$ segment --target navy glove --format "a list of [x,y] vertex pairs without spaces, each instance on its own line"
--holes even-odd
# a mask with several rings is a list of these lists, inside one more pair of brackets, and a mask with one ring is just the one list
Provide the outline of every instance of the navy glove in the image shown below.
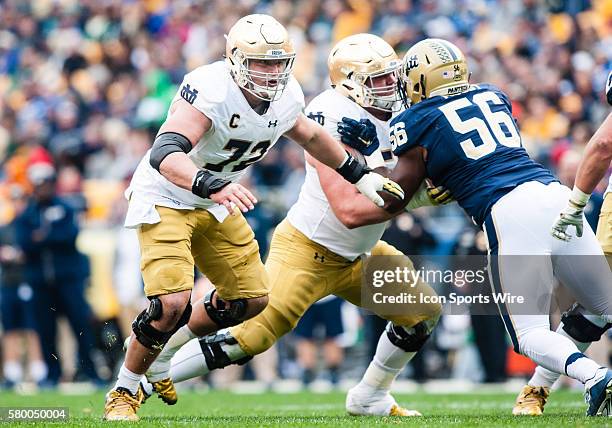
[[376,126],[368,119],[362,119],[358,121],[347,117],[343,117],[341,122],[338,123],[337,130],[341,137],[341,142],[357,150],[364,155],[368,156],[375,152],[379,147],[379,141],[377,137],[377,133]]

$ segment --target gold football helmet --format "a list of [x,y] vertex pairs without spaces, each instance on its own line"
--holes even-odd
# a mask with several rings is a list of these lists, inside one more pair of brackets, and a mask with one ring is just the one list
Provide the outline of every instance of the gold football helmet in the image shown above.
[[[293,45],[285,28],[271,16],[260,14],[252,14],[244,17],[237,21],[226,36],[226,61],[230,69],[231,74],[238,85],[264,101],[275,101],[279,99],[289,80],[292,71],[295,54]],[[266,61],[283,62],[279,72],[265,72],[252,70],[250,61]]]
[[400,76],[403,83],[402,95],[409,103],[414,104],[431,97],[440,95],[445,96],[457,95],[469,89],[469,72],[465,56],[457,46],[443,39],[426,39],[412,46],[404,56]]
[[[370,34],[356,34],[345,38],[338,42],[332,49],[328,58],[328,66],[330,78],[333,87],[339,92],[365,108],[374,108],[385,111],[395,111],[401,108],[400,97],[397,81],[401,62],[392,47],[380,37]],[[381,86],[374,87],[373,79],[392,73],[394,83]]]

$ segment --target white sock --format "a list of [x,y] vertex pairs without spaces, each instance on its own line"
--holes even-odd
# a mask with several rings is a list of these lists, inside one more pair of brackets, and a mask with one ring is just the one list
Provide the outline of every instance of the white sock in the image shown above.
[[404,367],[416,354],[416,352],[407,352],[396,346],[389,340],[386,332],[383,332],[379,340],[374,358],[373,358],[360,382],[360,386],[365,386],[379,390],[389,390],[393,381]]
[[594,361],[588,358],[584,354],[577,352],[569,357],[566,363],[566,371],[567,375],[575,379],[579,380],[584,384],[595,377],[598,370],[602,369],[602,367]]
[[[176,383],[206,374],[210,372],[204,356],[198,339],[193,339],[179,349],[171,360],[170,377]],[[248,355],[242,350],[238,344],[231,345],[223,344],[222,348],[232,362],[243,358]]]
[[22,367],[20,363],[16,361],[7,361],[4,365],[4,369],[3,371],[5,379],[9,381],[15,383],[20,383],[23,379],[23,371]]
[[581,353],[576,346],[573,341],[562,335],[544,328],[536,328],[528,331],[519,336],[521,352],[538,364],[552,371],[565,374],[584,383],[595,375],[596,372],[601,366]]
[[179,349],[171,360],[170,377],[175,383],[181,382],[185,380],[200,376],[208,373],[209,371],[198,339],[192,339]]
[[129,390],[132,394],[136,394],[138,390],[139,385],[142,375],[138,374],[132,372],[126,368],[124,363],[120,368],[115,388],[121,387]]
[[29,363],[28,371],[30,377],[33,382],[39,382],[46,378],[48,372],[46,364],[41,360],[34,360]]
[[147,372],[147,379],[151,382],[156,382],[168,377],[166,365],[172,358],[174,355],[184,344],[197,337],[189,328],[186,324],[184,326],[178,329],[171,337]]
[[[561,374],[547,369],[541,366],[537,366],[535,372],[527,384],[534,387],[541,387],[541,386],[550,388],[557,381]],[[579,351],[583,353],[587,350],[591,343],[579,342],[567,334],[563,328],[563,323],[561,323],[555,332],[570,339],[575,344]]]

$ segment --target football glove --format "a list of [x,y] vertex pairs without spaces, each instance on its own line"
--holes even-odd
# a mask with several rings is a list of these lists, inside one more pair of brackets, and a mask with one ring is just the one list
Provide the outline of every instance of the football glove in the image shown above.
[[433,206],[441,205],[445,205],[454,201],[454,199],[451,193],[448,189],[443,186],[436,186],[430,181],[426,179],[427,194]]
[[590,195],[581,191],[575,186],[567,206],[562,210],[553,225],[551,233],[556,238],[567,242],[571,240],[571,236],[567,230],[569,226],[574,226],[576,230],[576,236],[581,237],[583,234],[583,212],[590,196]]
[[607,101],[611,106],[612,104],[612,70],[611,70],[607,78],[606,89],[606,95]]
[[378,206],[380,207],[384,206],[384,199],[376,192],[383,191],[400,200],[404,198],[404,192],[398,184],[386,177],[374,172],[368,172],[359,179],[355,184],[358,191],[368,198]]
[[343,143],[357,150],[365,156],[369,156],[375,152],[379,147],[379,141],[377,137],[377,133],[376,126],[368,119],[362,119],[358,121],[344,116],[340,122],[338,122],[337,129]]

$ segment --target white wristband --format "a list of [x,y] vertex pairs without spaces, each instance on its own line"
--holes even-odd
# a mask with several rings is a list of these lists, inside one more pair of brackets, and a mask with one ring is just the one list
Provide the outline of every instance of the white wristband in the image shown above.
[[570,201],[574,203],[574,204],[582,207],[586,206],[591,195],[583,192],[576,186],[574,186],[571,194]]

